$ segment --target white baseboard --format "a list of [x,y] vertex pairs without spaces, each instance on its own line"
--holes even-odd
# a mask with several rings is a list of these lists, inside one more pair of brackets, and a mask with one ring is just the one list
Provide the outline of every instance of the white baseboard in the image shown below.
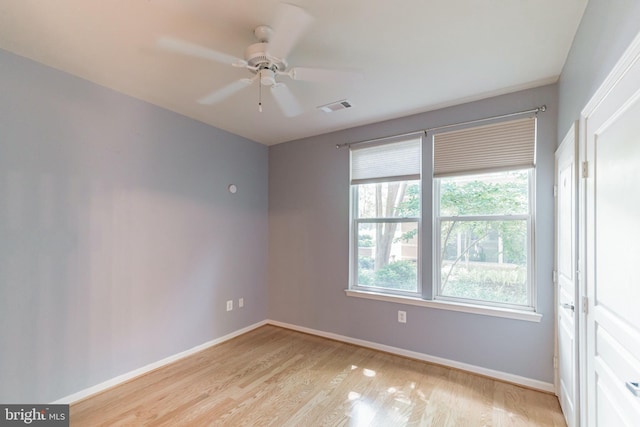
[[71,404],[164,366],[168,364],[224,342],[262,326],[268,324],[318,336],[411,358],[454,368],[539,390],[554,393],[555,389],[553,384],[503,372],[412,351],[363,340],[286,323],[273,320],[264,320],[226,335],[150,364],[113,378],[93,386],[51,402],[53,404]]
[[546,392],[555,393],[554,384],[529,378],[494,370],[456,361],[390,346],[331,333],[308,328],[286,323],[272,320],[268,320],[267,323],[273,325],[330,339],[373,349],[410,358],[428,362],[453,368],[511,383]]
[[229,340],[266,324],[266,320],[254,324],[205,343],[155,362],[116,377],[96,385],[64,397],[53,402],[50,404],[71,404],[115,386],[159,368],[178,360],[189,356],[213,346]]

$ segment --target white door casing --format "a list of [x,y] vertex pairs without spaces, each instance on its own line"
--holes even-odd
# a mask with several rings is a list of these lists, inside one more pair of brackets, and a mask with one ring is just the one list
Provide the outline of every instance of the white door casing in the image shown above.
[[576,165],[578,144],[576,124],[573,124],[555,153],[555,184],[554,191],[556,196],[555,245],[556,251],[555,268],[556,300],[557,374],[557,393],[568,427],[578,426],[579,405],[578,392],[578,363],[577,326],[578,294],[577,279],[577,201],[578,169]]
[[587,400],[587,426],[640,426],[640,390],[634,393],[633,383],[640,382],[640,245],[640,39],[639,35],[583,112],[582,127],[585,131],[580,147],[587,162],[588,175],[586,179],[584,220],[587,312],[585,318],[586,363],[584,370]]

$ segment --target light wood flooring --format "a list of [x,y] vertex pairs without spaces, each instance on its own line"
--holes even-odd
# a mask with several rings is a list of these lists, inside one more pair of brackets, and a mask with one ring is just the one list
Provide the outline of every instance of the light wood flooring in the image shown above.
[[556,396],[448,368],[267,325],[132,380],[72,405],[70,409],[70,426],[348,426],[565,426]]

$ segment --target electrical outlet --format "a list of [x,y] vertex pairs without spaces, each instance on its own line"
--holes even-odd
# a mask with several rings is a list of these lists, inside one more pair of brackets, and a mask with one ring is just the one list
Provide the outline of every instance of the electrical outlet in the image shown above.
[[406,313],[405,311],[398,311],[398,322],[401,323],[405,323],[407,322]]
[[228,312],[229,311],[233,310],[233,300],[228,300],[226,304],[226,308]]
[[244,298],[239,298],[238,303],[238,307],[241,308],[244,306]]

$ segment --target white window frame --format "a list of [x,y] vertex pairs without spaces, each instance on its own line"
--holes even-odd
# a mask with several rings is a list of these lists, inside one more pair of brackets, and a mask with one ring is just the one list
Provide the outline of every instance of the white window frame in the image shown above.
[[[422,298],[422,272],[423,268],[422,249],[423,245],[422,240],[423,233],[422,228],[423,204],[422,204],[423,182],[422,166],[418,177],[405,179],[401,176],[390,179],[379,178],[371,179],[355,184],[350,184],[351,189],[349,202],[350,210],[349,215],[350,219],[349,270],[349,291],[363,292],[367,293],[371,292],[379,294],[413,298]],[[358,285],[358,236],[359,224],[372,224],[381,223],[415,223],[417,230],[415,238],[417,246],[416,271],[417,278],[415,291],[369,286]],[[389,217],[359,218],[358,189],[360,185],[378,183],[397,182],[401,181],[417,181],[420,188],[418,217]],[[406,139],[416,139],[416,135],[408,138],[391,138],[386,142],[390,144],[400,142]],[[420,156],[422,156],[425,140],[424,136],[420,136]]]
[[[440,216],[440,186],[441,178],[433,178],[433,253],[433,284],[434,300],[493,307],[531,311],[535,311],[536,292],[535,279],[534,234],[535,214],[535,168],[527,169],[528,189],[528,213],[517,215],[474,215],[452,216]],[[441,223],[448,220],[465,221],[506,221],[513,220],[526,221],[527,235],[527,304],[525,305],[496,302],[487,300],[471,299],[446,295],[442,295],[441,288],[441,268],[442,264],[441,253]],[[511,170],[506,170],[501,172],[507,172]]]
[[[420,188],[420,218],[418,218],[418,259],[417,264],[418,288],[416,292],[403,292],[399,290],[357,285],[358,251],[357,225],[362,222],[357,217],[357,191],[354,185],[350,185],[349,216],[349,285],[345,292],[346,296],[408,305],[468,313],[533,322],[540,322],[543,316],[537,310],[537,303],[535,222],[536,214],[536,180],[535,151],[532,165],[518,164],[502,167],[495,165],[489,170],[474,170],[467,173],[478,173],[530,169],[528,180],[529,188],[529,211],[527,225],[527,275],[528,305],[501,304],[490,301],[465,299],[439,295],[440,259],[440,224],[436,222],[440,202],[438,178],[434,176],[434,153],[433,138],[438,134],[426,129],[422,139],[421,147]],[[422,222],[425,213],[431,215],[427,223]],[[459,129],[476,127],[462,124]],[[391,220],[403,222],[405,218],[394,218]],[[383,138],[398,141],[401,137]],[[432,241],[423,247],[425,239]],[[499,216],[488,215],[497,220]],[[449,176],[458,175],[450,171]],[[506,220],[515,218],[507,215]],[[503,120],[496,120],[491,123],[497,123]]]
[[[360,184],[351,185],[351,228],[350,233],[351,237],[350,252],[350,289],[371,292],[371,291],[394,295],[404,295],[412,297],[420,297],[422,294],[422,214],[418,217],[388,217],[366,218],[358,218],[358,188]],[[417,258],[416,262],[417,272],[417,287],[416,291],[411,291],[380,287],[368,286],[362,286],[358,284],[358,268],[359,264],[358,255],[358,236],[359,224],[369,224],[383,223],[416,223],[417,231],[415,238],[417,241]],[[422,181],[420,178],[420,197],[422,194]],[[421,202],[419,212],[423,211]],[[393,181],[378,181],[381,182],[395,182]]]

